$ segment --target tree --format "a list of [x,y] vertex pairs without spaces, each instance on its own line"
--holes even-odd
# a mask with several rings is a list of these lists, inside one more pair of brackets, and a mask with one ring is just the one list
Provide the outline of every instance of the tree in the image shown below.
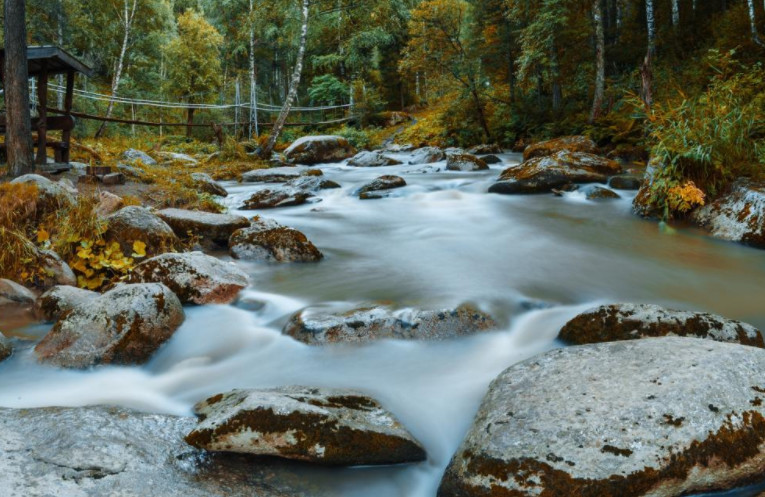
[[759,36],[757,28],[756,19],[755,6],[753,0],[747,0],[748,4],[749,17],[750,21],[750,25],[752,41],[756,44],[762,47],[765,47],[765,42],[763,42]]
[[601,0],[593,0],[593,18],[595,26],[596,66],[595,90],[590,120],[591,123],[600,117],[605,87],[605,40]]
[[[223,42],[223,38],[214,27],[207,22],[201,14],[189,9],[178,18],[178,35],[167,45],[166,52],[168,59],[173,62],[169,64],[168,77],[171,93],[183,98],[188,104],[202,103],[209,100],[210,95],[219,88],[221,81],[220,49]],[[190,105],[187,110],[187,136],[191,136],[194,112],[195,108]]]
[[5,48],[4,71],[4,93],[6,109],[6,138],[7,156],[9,167],[9,174],[14,177],[34,172],[33,151],[31,136],[31,121],[29,105],[27,52],[27,38],[25,18],[25,0],[4,0],[4,34]]

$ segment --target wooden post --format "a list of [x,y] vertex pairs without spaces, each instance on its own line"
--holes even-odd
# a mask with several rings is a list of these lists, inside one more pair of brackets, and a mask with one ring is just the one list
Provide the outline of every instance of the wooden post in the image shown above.
[[43,60],[38,80],[38,114],[39,118],[38,123],[38,146],[36,162],[39,165],[45,165],[47,161],[47,153],[46,149],[47,137],[47,99],[48,77],[47,62]]
[[[75,72],[71,70],[67,72],[66,91],[64,103],[64,109],[66,117],[71,117],[71,112],[73,104],[73,96],[75,77]],[[71,134],[71,130],[64,130],[62,133],[62,140],[65,147],[62,154],[62,159],[63,163],[68,164],[70,160]]]

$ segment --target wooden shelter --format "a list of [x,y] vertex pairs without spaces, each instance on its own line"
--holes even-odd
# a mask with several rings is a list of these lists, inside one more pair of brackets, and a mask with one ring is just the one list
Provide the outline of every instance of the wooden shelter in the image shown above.
[[[71,136],[75,123],[72,111],[75,73],[80,73],[90,77],[92,72],[90,68],[60,48],[53,46],[33,46],[27,48],[28,67],[29,77],[36,77],[37,83],[38,118],[32,118],[32,129],[38,131],[34,142],[37,148],[36,163],[41,166],[47,162],[46,148],[50,147],[54,149],[56,163],[69,164]],[[50,77],[61,74],[66,74],[66,89],[62,116],[48,116],[48,81]],[[62,137],[60,141],[48,140],[48,131],[62,131]],[[5,54],[4,48],[0,53],[0,81],[4,81],[3,71]],[[0,131],[5,134],[5,116],[0,116]]]

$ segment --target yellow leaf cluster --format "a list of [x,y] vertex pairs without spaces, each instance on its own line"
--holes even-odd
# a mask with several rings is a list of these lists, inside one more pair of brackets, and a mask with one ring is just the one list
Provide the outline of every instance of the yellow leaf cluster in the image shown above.
[[667,202],[670,209],[677,212],[686,213],[697,207],[704,206],[706,197],[703,191],[696,186],[693,181],[688,181],[683,184],[672,187],[667,192]]

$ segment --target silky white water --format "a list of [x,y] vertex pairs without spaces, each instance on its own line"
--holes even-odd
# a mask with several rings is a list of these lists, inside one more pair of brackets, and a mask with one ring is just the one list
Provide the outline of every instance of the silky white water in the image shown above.
[[[340,183],[344,188],[319,192],[320,201],[298,207],[239,213],[269,217],[304,232],[327,257],[318,264],[261,264],[238,262],[253,278],[239,306],[188,307],[184,325],[147,365],[140,367],[101,367],[86,371],[70,371],[37,365],[30,350],[35,341],[18,341],[15,355],[0,366],[0,407],[118,405],[150,412],[189,415],[194,402],[229,389],[292,385],[350,387],[365,391],[391,410],[424,445],[430,457],[426,463],[399,467],[346,469],[297,469],[325,494],[346,497],[434,497],[442,471],[463,437],[491,380],[507,367],[557,346],[556,335],[566,321],[592,305],[610,302],[644,302],[717,313],[765,328],[764,292],[765,252],[714,240],[695,230],[681,229],[672,235],[630,214],[631,194],[612,202],[590,202],[577,192],[560,199],[552,196],[500,196],[485,193],[500,171],[519,157],[504,154],[505,163],[481,173],[433,172],[445,165],[351,168],[338,163],[321,167],[326,177]],[[310,305],[338,311],[372,303],[406,307],[447,308],[469,301],[492,314],[502,330],[455,341],[433,343],[388,341],[361,346],[308,347],[280,334],[281,327],[292,314]],[[383,173],[403,176],[409,185],[387,199],[362,201],[353,192]],[[252,191],[274,185],[231,184],[226,202],[234,211]],[[10,332],[17,337],[36,338],[46,334],[48,326],[34,326]]]

